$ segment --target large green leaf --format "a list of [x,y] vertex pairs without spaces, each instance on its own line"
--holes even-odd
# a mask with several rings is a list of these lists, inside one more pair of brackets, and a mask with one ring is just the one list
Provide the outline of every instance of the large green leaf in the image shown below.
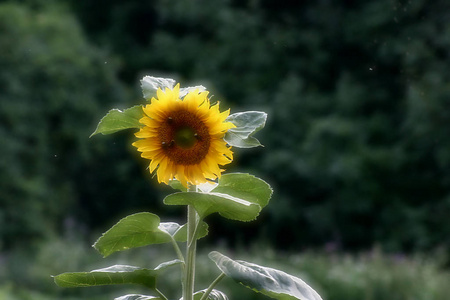
[[218,186],[213,189],[212,192],[226,194],[252,202],[258,204],[262,209],[266,206],[271,198],[272,192],[271,186],[261,179],[249,174],[239,173],[229,173],[231,174],[226,174],[221,177],[218,182]]
[[[176,223],[172,222],[165,222],[160,224],[159,229],[166,232],[172,236],[177,242],[186,242],[187,240],[187,224],[182,225],[182,226]],[[204,222],[201,222],[197,237],[197,239],[204,237],[208,234],[208,224]]]
[[233,123],[236,127],[228,130],[223,139],[230,145],[235,147],[244,148],[250,148],[254,147],[261,146],[260,142],[255,138],[254,139],[253,135],[264,127],[267,118],[267,114],[263,112],[253,111],[246,112],[236,113],[229,116],[226,121]]
[[179,259],[173,261],[167,262],[160,265],[154,269],[146,269],[133,266],[123,265],[117,265],[102,269],[94,270],[90,272],[83,272],[65,273],[55,276],[54,279],[56,284],[61,287],[86,287],[106,285],[125,284],[132,284],[141,285],[153,290],[156,288],[156,280],[161,271],[171,266],[182,263]]
[[[172,238],[180,242],[185,242],[187,239],[187,234],[186,225],[180,226],[179,224],[171,222],[161,223],[157,215],[146,212],[129,215],[122,219],[100,237],[94,245],[94,248],[100,252],[105,257],[115,252],[127,250],[133,248],[154,244],[168,243],[172,242]],[[208,232],[208,226],[204,221],[201,225],[198,238],[206,236]]]
[[128,216],[122,219],[100,237],[94,245],[94,248],[100,252],[105,257],[115,252],[148,245],[153,244],[158,244],[171,242],[171,238],[169,234],[159,228],[160,220],[158,216],[154,214],[144,212]]
[[[195,193],[191,192],[177,193],[168,196],[163,202],[170,205],[193,205],[201,217],[203,218],[212,213],[217,212],[223,216],[233,220],[249,221],[255,219],[263,207],[267,205],[272,194],[272,189],[267,183],[260,179],[248,174],[240,173],[230,173],[222,176],[217,183],[206,183],[197,187],[200,192]],[[170,185],[175,189],[181,189],[181,184],[175,180]],[[257,206],[251,205],[252,204],[257,204]]]
[[158,297],[142,295],[134,294],[129,294],[131,295],[126,295],[115,298],[114,300],[162,300],[162,299]]
[[[213,289],[210,293],[207,298],[207,300],[228,300],[229,298],[222,292],[218,290]],[[206,290],[201,290],[203,291],[199,291],[194,294],[194,300],[200,300],[204,294],[205,294]],[[182,300],[181,298],[180,300]]]
[[218,252],[214,251],[209,254],[209,256],[216,264],[221,271],[231,278],[245,286],[253,290],[261,293],[273,298],[283,300],[293,300],[297,299],[302,300],[321,300],[319,294],[303,281],[300,279],[279,270],[260,266],[255,264],[243,261],[235,261],[225,256]]
[[175,193],[168,196],[164,199],[164,203],[168,205],[192,205],[198,213],[201,219],[213,213],[218,213],[224,217],[229,219],[243,221],[250,221],[255,219],[258,215],[261,209],[260,205],[235,197],[226,194],[216,193],[181,192]]
[[122,111],[118,109],[113,109],[108,112],[100,121],[95,131],[91,135],[91,137],[101,132],[104,135],[110,134],[126,129],[135,128],[139,128],[143,125],[138,122],[143,116],[142,105],[138,105],[133,107],[126,109]]

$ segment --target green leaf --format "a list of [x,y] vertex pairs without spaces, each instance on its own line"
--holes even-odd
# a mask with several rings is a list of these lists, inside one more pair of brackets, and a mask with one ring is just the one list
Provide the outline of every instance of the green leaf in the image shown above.
[[133,294],[129,294],[131,295],[126,295],[119,297],[118,297],[113,300],[162,300],[161,298],[157,297],[143,295]]
[[64,273],[54,277],[55,283],[61,287],[86,287],[106,285],[125,284],[132,284],[141,285],[153,290],[156,288],[156,279],[161,272],[168,267],[175,265],[180,264],[181,260],[172,260],[174,261],[167,262],[160,265],[154,269],[146,269],[133,266],[123,265],[117,265],[102,269],[85,272]]
[[[186,242],[187,240],[187,225],[185,224],[181,226],[179,224],[171,222],[160,223],[159,229],[166,232],[172,236],[177,242]],[[204,237],[208,234],[208,224],[204,222],[202,222],[201,221],[199,230],[197,235],[197,239]]]
[[[229,298],[222,292],[218,290],[214,289],[210,292],[210,293],[207,298],[207,300],[228,300]],[[194,300],[200,300],[206,291],[206,288],[205,290],[199,291],[194,294]],[[182,300],[181,298],[180,300]]]
[[218,186],[218,183],[214,182],[207,182],[197,185],[197,189],[201,192],[206,193],[212,192],[211,191]]
[[155,96],[156,96],[156,92],[159,88],[163,90],[164,92],[165,88],[173,89],[175,85],[176,81],[174,79],[149,76],[145,76],[140,82],[141,82],[141,86],[144,98],[149,100],[150,99]]
[[188,94],[189,93],[196,90],[199,92],[203,92],[207,90],[206,89],[204,86],[200,85],[199,86],[195,86],[191,87],[180,88],[180,97],[182,98]]
[[272,195],[272,190],[269,184],[262,180],[252,175],[244,173],[231,173],[222,175],[218,182],[218,186],[213,189],[212,192],[226,194],[258,204],[263,209],[268,203]]
[[[105,258],[115,252],[155,244],[170,243],[174,239],[179,242],[185,242],[187,239],[187,232],[186,225],[180,226],[179,224],[171,222],[164,222],[160,223],[160,219],[157,215],[146,212],[129,215],[122,219],[100,237],[94,245],[94,248],[100,252]],[[208,225],[202,221],[198,236],[198,240],[208,234]]]
[[155,244],[167,243],[171,242],[171,238],[169,234],[159,228],[160,224],[160,220],[158,216],[147,212],[142,212],[128,216],[122,219],[100,237],[94,245],[94,248],[100,252],[105,257],[106,257],[115,252],[148,245]]
[[[156,96],[158,88],[164,91],[166,88],[173,89],[176,83],[175,79],[149,76],[145,76],[141,81],[141,86],[144,98],[148,100]],[[205,87],[201,85],[196,86],[180,88],[179,95],[181,99],[190,92],[197,90],[200,92],[206,91]]]
[[143,111],[141,105],[137,105],[122,111],[118,109],[113,109],[108,112],[100,121],[95,131],[91,135],[90,137],[100,133],[104,135],[111,134],[123,130],[133,128],[139,128],[143,125],[138,122],[143,116]]
[[[196,193],[188,192],[169,195],[163,202],[170,205],[193,205],[200,215],[203,218],[212,213],[217,212],[227,218],[235,220],[248,221],[255,219],[263,207],[267,205],[272,194],[272,190],[268,184],[262,180],[251,175],[242,173],[233,173],[223,175],[217,183],[206,183],[197,187],[202,192]],[[182,185],[177,181],[171,181],[171,187],[181,189]]]
[[243,261],[235,261],[225,256],[218,252],[214,251],[209,254],[210,259],[214,261],[220,270],[235,281],[255,291],[276,299],[285,300],[291,300],[295,299],[306,300],[321,300],[319,294],[303,281],[298,278],[278,270],[261,266]]
[[252,136],[254,134],[263,128],[265,124],[267,118],[267,114],[263,112],[253,111],[246,112],[236,113],[229,116],[226,121],[233,123],[236,127],[228,130],[223,139],[230,145],[235,147],[244,148],[250,148],[254,147],[261,146],[260,142]]
[[235,197],[226,194],[216,193],[181,192],[175,193],[168,196],[164,199],[164,203],[168,205],[192,205],[198,213],[201,219],[213,213],[218,213],[224,217],[229,219],[243,221],[250,221],[255,219],[258,215],[261,209],[260,205]]

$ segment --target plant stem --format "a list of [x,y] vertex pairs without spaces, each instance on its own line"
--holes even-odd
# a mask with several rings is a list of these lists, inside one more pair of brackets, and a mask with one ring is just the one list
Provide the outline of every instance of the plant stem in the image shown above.
[[[185,260],[183,255],[177,243],[173,237],[171,239],[172,244],[174,247],[174,248],[179,260],[182,261],[182,264],[180,264],[181,275],[185,273]],[[185,283],[183,279],[181,283],[182,285],[182,291],[184,291],[184,285]]]
[[168,300],[168,298],[157,289],[155,289],[155,290],[160,297],[164,300]]
[[[183,300],[193,300],[194,289],[195,273],[196,246],[197,242],[196,236],[198,221],[198,216],[194,206],[188,205],[187,227],[186,260],[184,277],[183,294]],[[191,186],[188,191],[196,191],[196,186]]]
[[177,255],[179,260],[183,262],[183,266],[185,262],[185,260],[181,251],[177,243],[173,237],[171,240],[171,241]]
[[211,284],[200,299],[200,300],[204,300],[208,299],[208,297],[211,292],[214,288],[225,276],[224,272],[223,274],[222,272]]

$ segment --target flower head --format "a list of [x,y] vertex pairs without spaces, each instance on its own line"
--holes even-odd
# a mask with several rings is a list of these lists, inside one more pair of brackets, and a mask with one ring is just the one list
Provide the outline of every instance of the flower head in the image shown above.
[[179,83],[173,89],[157,90],[157,98],[152,98],[150,103],[143,108],[144,116],[139,122],[144,125],[135,135],[140,139],[132,144],[140,151],[143,158],[150,159],[149,169],[152,174],[156,170],[158,181],[168,184],[174,177],[186,187],[190,184],[197,185],[220,177],[222,171],[219,165],[229,164],[233,158],[233,153],[223,138],[228,129],[235,127],[232,123],[225,121],[229,114],[229,110],[223,112],[219,112],[219,103],[212,106],[207,96],[209,92],[190,91],[184,98],[180,99]]

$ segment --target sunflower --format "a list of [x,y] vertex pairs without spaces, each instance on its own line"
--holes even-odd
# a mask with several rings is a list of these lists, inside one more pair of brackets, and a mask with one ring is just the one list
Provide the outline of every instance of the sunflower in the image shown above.
[[152,174],[156,170],[158,181],[168,184],[170,180],[177,178],[186,188],[188,184],[196,185],[220,178],[222,170],[218,165],[225,165],[231,162],[233,158],[233,153],[223,138],[228,129],[235,127],[232,123],[224,121],[229,116],[229,111],[219,112],[219,102],[212,106],[208,97],[208,92],[191,91],[181,100],[179,83],[173,89],[157,90],[157,98],[152,98],[151,103],[143,107],[144,115],[139,122],[144,126],[134,135],[141,139],[133,143],[143,158],[150,159],[149,170]]

